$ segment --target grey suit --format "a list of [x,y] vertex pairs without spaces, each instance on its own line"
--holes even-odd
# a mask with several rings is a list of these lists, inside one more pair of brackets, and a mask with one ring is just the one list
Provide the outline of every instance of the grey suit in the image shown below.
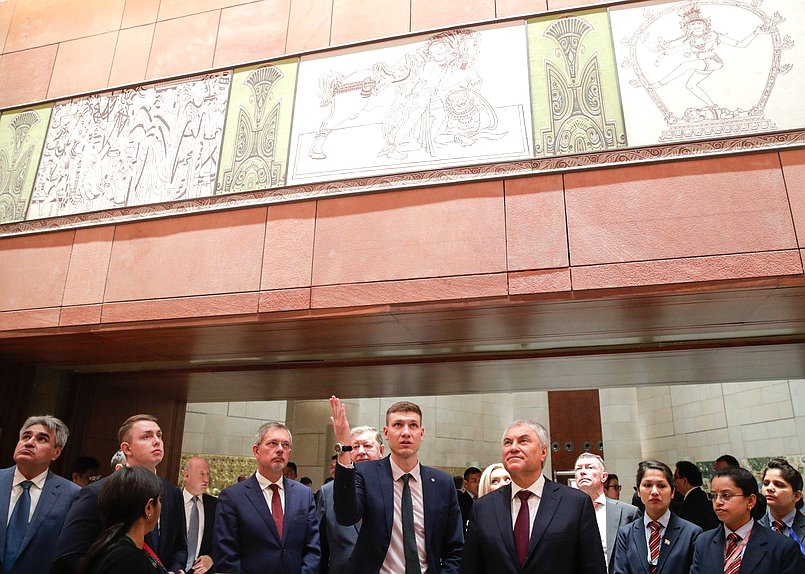
[[640,510],[629,504],[614,499],[606,498],[606,557],[608,568],[610,574],[614,571],[614,558],[616,543],[618,535],[618,530],[623,526],[630,523],[640,515]]
[[[27,528],[20,553],[10,574],[22,574],[48,572],[55,555],[54,541],[58,536],[73,499],[80,490],[78,486],[49,470],[36,508]],[[5,544],[10,499],[15,467],[0,470],[0,572],[7,570],[2,563],[2,550]]]
[[318,501],[321,505],[320,539],[322,552],[321,567],[321,573],[338,574],[347,572],[346,566],[357,541],[361,526],[360,522],[350,526],[344,526],[337,524],[333,502],[333,492],[334,482],[332,481],[321,487]]
[[[805,555],[805,516],[798,510],[795,514],[793,524],[793,530],[796,535],[796,539],[798,539],[801,552]],[[768,512],[757,522],[762,525],[768,528],[771,528],[771,518]],[[794,538],[789,531],[785,534],[790,538]]]

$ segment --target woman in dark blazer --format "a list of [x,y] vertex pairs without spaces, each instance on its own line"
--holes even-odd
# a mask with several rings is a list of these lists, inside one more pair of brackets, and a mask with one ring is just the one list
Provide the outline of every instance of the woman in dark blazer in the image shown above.
[[143,467],[123,467],[116,471],[105,483],[97,499],[104,530],[88,551],[80,569],[81,574],[166,574],[165,569],[153,551],[144,542],[145,535],[153,530],[159,519],[161,508],[160,496],[161,486],[159,478],[151,471]]
[[[674,479],[672,470],[662,462],[650,460],[639,463],[636,479],[638,493],[645,507],[645,514],[619,529],[614,559],[614,574],[688,574],[691,567],[695,540],[702,531],[699,527],[680,518],[669,510],[674,494]],[[652,535],[656,529],[657,534]]]

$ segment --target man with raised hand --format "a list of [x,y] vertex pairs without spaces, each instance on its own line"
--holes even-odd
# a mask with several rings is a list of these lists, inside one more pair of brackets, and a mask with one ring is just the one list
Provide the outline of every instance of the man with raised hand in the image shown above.
[[396,402],[386,411],[386,424],[383,431],[391,453],[389,457],[354,465],[350,457],[350,428],[344,407],[336,396],[330,398],[333,426],[339,452],[333,494],[336,519],[341,525],[350,526],[362,521],[361,530],[353,552],[347,564],[347,571],[365,574],[453,574],[458,572],[463,542],[461,518],[454,482],[448,473],[419,464],[418,453],[424,434],[421,409],[414,403],[406,401]]

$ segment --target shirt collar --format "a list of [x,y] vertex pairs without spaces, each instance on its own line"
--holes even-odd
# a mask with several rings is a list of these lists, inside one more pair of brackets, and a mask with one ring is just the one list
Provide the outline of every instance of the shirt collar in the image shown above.
[[[393,479],[395,482],[401,478],[406,472],[399,467],[393,460],[389,455],[389,461],[391,465],[392,475]],[[416,465],[412,470],[408,472],[413,477],[416,482],[421,482],[421,466],[418,461]]]
[[[669,523],[671,514],[670,509],[667,509],[665,513],[657,520],[662,526],[664,529],[667,528]],[[643,518],[644,526],[648,528],[648,524],[653,520],[647,515],[649,514],[644,514]]]
[[[751,517],[748,522],[739,528],[734,532],[743,540],[748,536],[751,531],[755,521]],[[725,537],[729,535],[732,531],[724,525]]]
[[594,505],[599,504],[605,506],[606,506],[606,497],[604,493],[602,493],[593,501]]
[[[797,510],[795,507],[794,509],[782,518],[781,522],[791,529],[793,526],[794,520],[796,516]],[[767,512],[769,523],[771,525],[775,519],[772,515],[770,509]]]
[[255,475],[262,491],[264,491],[272,484],[277,484],[280,491],[284,491],[283,480],[281,477],[278,482],[273,482],[268,479],[262,475],[261,475],[259,471],[255,473]]
[[[39,490],[43,489],[47,476],[49,469],[47,469],[32,479],[31,481]],[[12,487],[17,486],[28,479],[23,476],[19,469],[15,467],[14,477]]]
[[702,490],[700,486],[693,486],[688,492],[684,494],[683,499],[687,499],[688,495],[690,495],[690,493],[697,489]]
[[538,479],[535,482],[525,489],[520,487],[514,482],[511,483],[512,487],[511,497],[512,499],[516,496],[519,491],[524,490],[528,490],[541,499],[542,497],[546,479],[545,479],[544,475],[540,475]]
[[[189,504],[194,495],[191,493],[185,488],[182,491],[182,492],[184,499],[185,504]],[[202,495],[198,495],[198,499],[200,500],[202,499]]]

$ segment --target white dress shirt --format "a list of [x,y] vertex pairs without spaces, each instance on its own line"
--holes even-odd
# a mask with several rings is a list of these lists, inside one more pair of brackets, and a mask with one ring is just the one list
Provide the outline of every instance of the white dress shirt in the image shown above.
[[[405,571],[405,558],[403,542],[402,518],[401,514],[402,494],[404,486],[402,476],[406,473],[389,457],[394,485],[394,511],[391,538],[384,562],[380,570],[380,574],[397,574]],[[420,566],[421,574],[427,574],[428,567],[425,538],[424,500],[421,479],[421,467],[419,463],[408,473],[413,477],[409,481],[412,500],[415,535]]]
[[[200,555],[201,539],[202,541],[205,528],[205,516],[202,495],[198,495],[198,499],[195,503],[198,510],[199,522],[198,539],[195,546],[196,550],[196,556]],[[186,520],[185,525],[189,529],[191,512],[193,504],[192,497],[195,496],[185,489],[183,489],[184,507]],[[190,540],[188,540],[188,546],[190,546]]]
[[545,482],[545,478],[543,474],[536,481],[526,489],[519,487],[516,483],[512,482],[511,501],[511,511],[512,529],[514,529],[516,519],[520,509],[521,502],[517,495],[520,490],[528,490],[535,495],[528,498],[529,518],[529,538],[533,528],[533,524],[543,493]]
[[[647,558],[648,564],[656,566],[656,562],[652,562],[651,558],[650,543],[651,529],[648,524],[653,520],[645,513],[643,517],[645,532],[647,551]],[[670,519],[671,512],[669,508],[657,521],[661,526],[659,532],[661,547],[664,534],[667,529]]]
[[255,474],[266,502],[269,510],[272,508],[273,491],[274,490],[268,487],[272,484],[277,484],[279,488],[278,493],[282,507],[284,516],[285,512],[284,489],[283,482],[283,478],[281,477],[278,482],[272,482],[258,472]]
[[606,561],[607,551],[606,524],[606,497],[604,493],[602,493],[593,502],[597,524],[598,526],[600,537],[605,559]]
[[[755,522],[754,519],[750,519],[746,524],[734,531],[741,539],[739,543],[740,554],[743,558],[748,538]],[[723,526],[725,533],[725,551],[729,541],[727,538],[732,531],[725,526]]]
[[[48,469],[43,472],[32,479],[31,478],[32,485],[29,492],[31,501],[28,523],[33,516],[38,503],[47,477]],[[6,519],[6,524],[8,525],[15,506],[23,491],[21,483],[27,480],[21,473],[19,469],[15,468],[10,497],[9,510]]]

